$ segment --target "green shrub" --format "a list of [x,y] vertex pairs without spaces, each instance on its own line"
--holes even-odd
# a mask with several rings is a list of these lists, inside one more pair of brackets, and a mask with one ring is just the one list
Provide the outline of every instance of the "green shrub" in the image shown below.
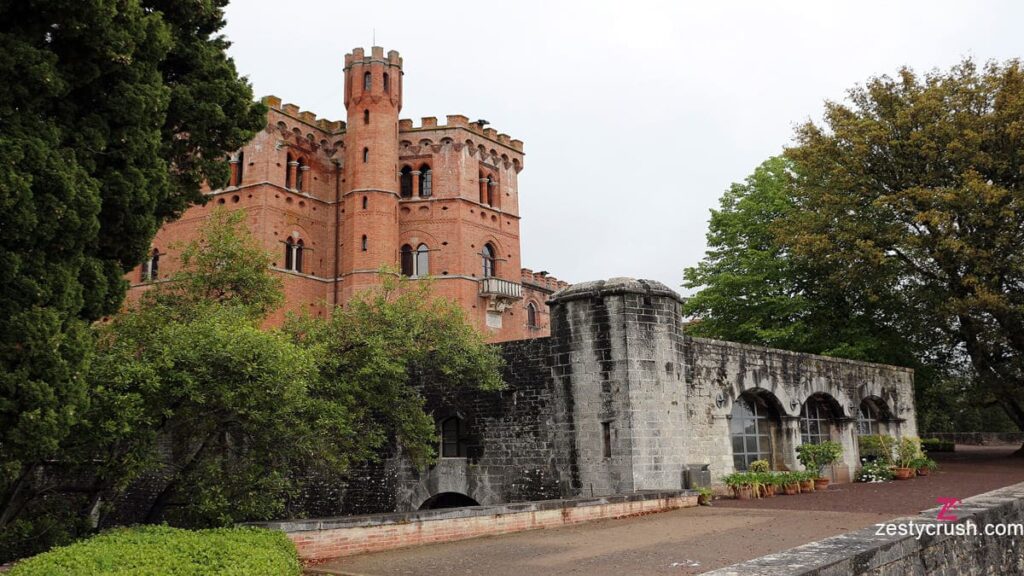
[[819,477],[821,477],[822,469],[826,466],[833,464],[841,458],[843,451],[840,443],[833,441],[825,441],[817,444],[803,444],[797,447],[797,453],[799,461],[803,464],[808,471],[813,472]]
[[891,464],[893,460],[893,454],[896,442],[896,439],[888,435],[861,435],[857,437],[858,439],[858,445],[861,458],[870,461],[876,461],[887,464]]
[[856,480],[859,482],[884,482],[892,480],[893,473],[888,464],[879,460],[871,462],[865,462],[858,473]]
[[160,526],[114,529],[83,541],[38,555],[15,565],[8,576],[300,576],[301,568],[294,545],[284,533],[256,528],[228,528],[192,531]]
[[955,452],[955,444],[951,441],[941,440],[937,438],[928,438],[921,440],[922,447],[925,451],[930,453],[935,452]]
[[749,471],[759,473],[766,472],[770,472],[770,463],[766,460],[760,459],[762,460],[756,460],[750,463]]
[[919,439],[915,437],[902,437],[896,446],[895,461],[896,466],[904,468],[911,467],[914,460],[922,457],[923,453],[921,450],[921,443]]

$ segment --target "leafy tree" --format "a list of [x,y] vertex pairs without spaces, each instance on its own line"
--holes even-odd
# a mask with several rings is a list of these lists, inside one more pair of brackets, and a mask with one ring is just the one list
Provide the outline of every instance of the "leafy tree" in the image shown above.
[[901,330],[924,353],[924,358],[965,357],[974,371],[978,402],[996,404],[1024,430],[1024,252],[1024,73],[1018,60],[979,66],[967,59],[947,71],[937,71],[920,76],[904,68],[896,79],[880,76],[849,92],[849,104],[827,103],[823,127],[809,121],[797,130],[797,144],[786,153],[800,167],[794,191],[798,210],[785,222],[783,242],[797,256],[822,262],[830,272],[824,282],[871,302],[883,303],[889,313],[884,324]]
[[504,385],[500,378],[501,357],[465,319],[461,308],[451,301],[433,297],[428,282],[401,278],[389,271],[381,270],[381,287],[360,294],[326,321],[307,317],[293,319],[288,328],[298,342],[315,351],[321,376],[318,396],[333,399],[349,407],[354,429],[360,431],[359,443],[353,445],[352,455],[363,461],[378,456],[381,448],[392,442],[418,463],[430,462],[435,455],[435,423],[424,411],[423,391],[428,388],[453,405],[466,390],[500,390]]
[[796,165],[784,157],[773,157],[764,162],[742,183],[734,183],[720,201],[721,209],[712,211],[707,238],[709,249],[703,261],[685,271],[685,287],[699,290],[686,301],[685,310],[697,319],[686,330],[694,335],[857,359],[904,364],[915,364],[913,351],[905,340],[879,320],[879,307],[857,299],[857,295],[821,281],[831,273],[818,259],[797,257],[780,239],[787,219],[800,209],[795,200]]
[[26,491],[44,461],[56,457],[66,436],[87,409],[86,371],[91,347],[87,323],[117,310],[124,296],[123,273],[140,261],[159,225],[198,199],[201,180],[219,181],[226,172],[224,156],[244,143],[262,124],[263,107],[252,102],[251,90],[224,54],[225,41],[215,35],[223,25],[222,0],[186,3],[130,0],[0,0],[0,6],[0,148],[0,320],[0,530],[12,522],[26,500]]

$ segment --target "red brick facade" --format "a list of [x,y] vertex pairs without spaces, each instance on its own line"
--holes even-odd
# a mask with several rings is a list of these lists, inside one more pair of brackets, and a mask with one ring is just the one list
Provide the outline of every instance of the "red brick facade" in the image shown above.
[[413,277],[430,276],[435,294],[460,302],[470,320],[494,342],[549,335],[547,296],[568,284],[521,267],[517,176],[523,167],[523,143],[462,115],[449,115],[445,124],[423,117],[419,126],[399,117],[403,97],[402,60],[397,52],[374,47],[368,55],[359,47],[344,58],[346,121],[328,121],[272,96],[264,99],[269,108],[267,127],[232,158],[232,177],[226,187],[208,191],[209,203],[189,209],[181,218],[162,227],[153,243],[160,256],[156,274],[149,274],[148,263],[129,273],[134,293],[173,273],[181,243],[192,238],[211,210],[218,206],[246,210],[251,231],[274,256],[273,270],[285,280],[286,304],[271,317],[271,324],[280,323],[288,311],[306,310],[318,316],[380,281],[378,269],[390,265]]

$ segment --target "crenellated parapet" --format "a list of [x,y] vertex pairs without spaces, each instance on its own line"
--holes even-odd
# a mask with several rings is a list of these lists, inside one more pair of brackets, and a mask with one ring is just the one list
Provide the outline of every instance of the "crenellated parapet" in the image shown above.
[[553,293],[571,286],[571,284],[548,274],[546,271],[535,272],[527,268],[521,268],[521,283],[532,288],[541,290],[549,293]]
[[412,119],[403,119],[399,121],[400,148],[404,153],[413,155],[426,151],[439,152],[447,146],[458,152],[463,152],[486,163],[496,167],[513,168],[517,173],[523,169],[523,141],[513,138],[492,128],[488,128],[480,121],[472,122],[465,115],[447,115],[445,124],[439,124],[437,117],[423,117],[417,126]]

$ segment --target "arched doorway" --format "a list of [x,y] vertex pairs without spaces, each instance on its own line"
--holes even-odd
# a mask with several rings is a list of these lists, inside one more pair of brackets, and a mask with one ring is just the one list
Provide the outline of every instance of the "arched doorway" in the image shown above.
[[442,492],[429,498],[420,505],[419,510],[426,510],[475,506],[481,505],[477,501],[467,495],[455,492]]

